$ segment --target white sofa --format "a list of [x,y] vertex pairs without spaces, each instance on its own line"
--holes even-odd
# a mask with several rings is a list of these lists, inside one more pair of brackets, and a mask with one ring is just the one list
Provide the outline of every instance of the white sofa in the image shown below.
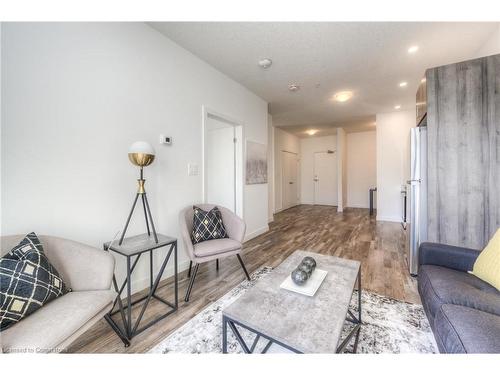
[[[111,287],[115,264],[113,256],[107,252],[73,241],[55,237],[43,235],[39,237],[49,261],[53,264],[60,274],[67,286],[72,291],[47,304],[32,314],[0,333],[0,348],[3,353],[35,353],[62,352],[78,337],[98,321],[109,311],[116,296],[115,291]],[[2,256],[8,252],[23,239],[25,235],[0,236],[0,250]]]

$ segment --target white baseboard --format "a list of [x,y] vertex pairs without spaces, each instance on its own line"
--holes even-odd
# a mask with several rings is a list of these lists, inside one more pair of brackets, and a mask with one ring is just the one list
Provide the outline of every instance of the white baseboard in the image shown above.
[[269,218],[268,216],[268,223],[270,223],[274,221],[274,216],[270,216]]
[[257,230],[247,234],[244,239],[244,242],[248,241],[260,235],[269,231],[269,227],[267,224],[266,226],[261,228]]
[[389,216],[377,215],[376,218],[377,221],[381,221],[396,222],[400,223],[402,220],[402,218],[397,216]]
[[[349,204],[345,207],[348,208],[363,208],[367,209],[370,207],[362,204]],[[376,209],[375,206],[374,209]]]

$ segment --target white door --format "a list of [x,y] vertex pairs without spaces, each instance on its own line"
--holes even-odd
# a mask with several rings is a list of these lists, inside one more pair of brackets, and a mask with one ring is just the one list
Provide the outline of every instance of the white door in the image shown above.
[[316,152],[314,155],[314,169],[313,173],[314,177],[314,204],[321,205],[329,205],[336,206],[338,197],[337,196],[337,165],[336,154],[331,152]]
[[283,171],[283,179],[282,183],[283,199],[283,209],[289,208],[298,204],[298,189],[297,185],[298,177],[298,159],[297,155],[292,153],[282,151]]
[[235,167],[235,127],[230,124],[226,123],[215,118],[208,117],[206,125],[205,154],[205,174],[206,184],[205,201],[208,203],[222,206],[236,212],[236,190]]

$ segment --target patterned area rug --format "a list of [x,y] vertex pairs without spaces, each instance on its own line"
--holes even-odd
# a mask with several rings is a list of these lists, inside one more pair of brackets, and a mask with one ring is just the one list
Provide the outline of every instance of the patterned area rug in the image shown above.
[[[372,292],[362,291],[362,324],[357,353],[437,353],[437,347],[427,319],[421,305],[403,302],[381,296]],[[244,281],[215,302],[211,304],[190,320],[171,334],[149,352],[151,353],[221,353],[222,329],[222,310],[240,297],[260,279],[273,271],[271,267],[263,267],[254,272],[251,276],[251,281]],[[229,329],[231,333],[228,338],[228,352],[233,353],[242,353],[241,348]],[[241,328],[242,335],[248,344],[252,343],[255,335]],[[286,349],[273,344],[267,353],[287,353]],[[357,296],[355,292],[351,302],[351,311],[356,311]],[[266,344],[266,340],[262,338],[254,351],[259,352]],[[348,334],[350,323],[346,322],[343,335]]]

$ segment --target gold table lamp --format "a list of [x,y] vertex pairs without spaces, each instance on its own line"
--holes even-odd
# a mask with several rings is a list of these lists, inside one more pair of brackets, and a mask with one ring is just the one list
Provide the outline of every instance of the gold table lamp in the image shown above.
[[[143,168],[151,164],[155,158],[155,152],[153,147],[147,142],[143,141],[139,141],[132,144],[129,150],[128,157],[132,164],[140,167],[140,177],[138,180],[138,189],[134,201],[119,242],[120,246],[123,242],[124,238],[133,213],[139,197],[140,196],[142,201],[148,236],[150,236],[152,231],[156,243],[158,243],[158,239],[151,213],[145,189],[145,180],[143,177]],[[151,225],[151,231],[150,228],[150,223]]]

